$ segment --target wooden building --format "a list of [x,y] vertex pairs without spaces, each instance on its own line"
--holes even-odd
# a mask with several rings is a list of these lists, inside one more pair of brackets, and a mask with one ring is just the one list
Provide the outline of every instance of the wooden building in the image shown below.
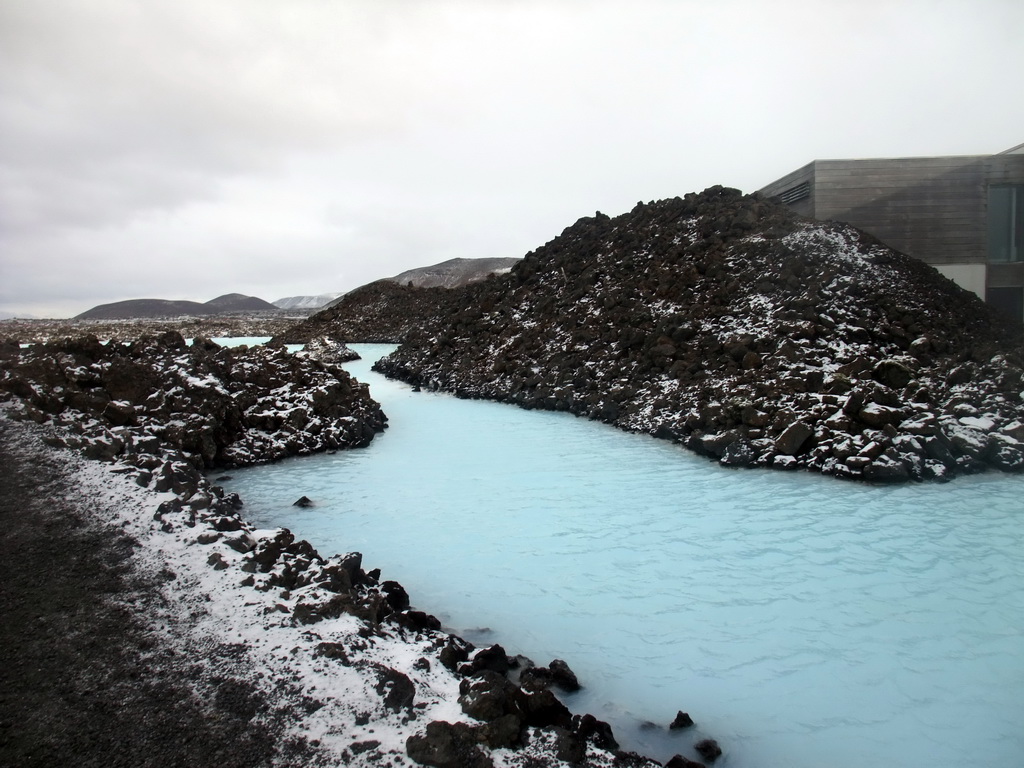
[[1024,322],[1024,143],[995,155],[839,160],[816,160],[760,189],[761,194],[779,199],[800,213],[813,218],[848,222],[872,234],[891,247],[930,264],[963,287]]

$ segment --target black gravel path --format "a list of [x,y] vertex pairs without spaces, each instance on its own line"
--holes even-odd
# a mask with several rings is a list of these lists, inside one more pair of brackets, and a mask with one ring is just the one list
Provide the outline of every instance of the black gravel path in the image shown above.
[[117,527],[114,514],[109,522],[99,522],[89,501],[76,496],[74,469],[38,439],[38,430],[0,417],[0,766],[105,766],[253,767],[268,765],[307,765],[314,760],[300,745],[281,745],[267,727],[252,722],[253,714],[266,705],[251,686],[229,674],[219,675],[218,659],[192,660],[149,631],[142,617],[159,606],[158,583],[132,566],[135,542]]

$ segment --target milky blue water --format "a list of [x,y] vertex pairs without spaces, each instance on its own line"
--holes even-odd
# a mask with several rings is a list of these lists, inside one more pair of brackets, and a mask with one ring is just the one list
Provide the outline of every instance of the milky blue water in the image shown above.
[[[689,746],[699,737],[715,737],[726,753],[715,765],[730,768],[851,768],[869,765],[932,768],[937,765],[1023,766],[1024,746],[1024,478],[992,475],[956,479],[951,484],[875,487],[805,474],[725,469],[664,442],[568,416],[413,391],[369,372],[369,363],[390,346],[355,345],[366,359],[349,365],[389,414],[391,427],[367,448],[233,472],[227,487],[242,494],[249,518],[262,527],[285,526],[326,553],[361,550],[365,565],[405,584],[415,604],[479,644],[498,642],[541,663],[566,658],[587,688],[567,703],[611,721],[622,745],[664,760],[676,752],[696,757]],[[670,735],[663,729],[681,708],[697,721],[696,731]],[[290,506],[302,494],[317,502],[309,510]],[[640,729],[646,719],[663,727]]]

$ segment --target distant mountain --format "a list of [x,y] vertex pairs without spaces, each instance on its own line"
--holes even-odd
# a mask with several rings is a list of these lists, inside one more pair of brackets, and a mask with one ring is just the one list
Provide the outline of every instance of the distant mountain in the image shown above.
[[472,259],[456,258],[434,265],[409,270],[387,279],[394,282],[415,287],[434,287],[453,288],[482,280],[491,274],[499,274],[507,272],[522,259],[519,258],[478,258]]
[[275,305],[262,299],[237,293],[233,293],[220,296],[207,302],[207,306],[214,307],[218,313],[225,312],[244,312],[273,310],[278,309]]
[[342,295],[341,291],[333,293],[326,293],[313,296],[308,295],[287,297],[276,300],[271,303],[279,309],[291,310],[295,309],[308,310],[318,309],[325,306]]
[[234,293],[221,296],[204,303],[184,300],[138,299],[111,303],[96,306],[78,315],[74,319],[92,319],[103,320],[192,316],[205,316],[243,312],[251,312],[277,310],[275,306],[261,299]]
[[117,319],[146,318],[189,316],[203,316],[217,313],[216,309],[201,303],[190,301],[177,301],[157,299],[136,299],[99,305],[77,315],[72,319],[100,319],[104,320]]

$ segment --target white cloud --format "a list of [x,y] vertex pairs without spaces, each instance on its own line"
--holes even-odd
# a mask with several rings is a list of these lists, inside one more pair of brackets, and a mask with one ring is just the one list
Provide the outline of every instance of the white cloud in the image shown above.
[[689,192],[718,182],[751,190],[816,157],[879,156],[996,152],[1021,141],[1024,107],[1004,86],[1024,61],[1014,30],[1024,29],[1024,6],[1015,2],[795,2],[638,0],[634,2],[365,0],[204,0],[0,2],[0,309],[77,313],[96,303],[143,296],[202,299],[238,289],[265,297],[349,289],[370,280],[455,256],[523,255],[594,209],[616,214],[637,202]]

